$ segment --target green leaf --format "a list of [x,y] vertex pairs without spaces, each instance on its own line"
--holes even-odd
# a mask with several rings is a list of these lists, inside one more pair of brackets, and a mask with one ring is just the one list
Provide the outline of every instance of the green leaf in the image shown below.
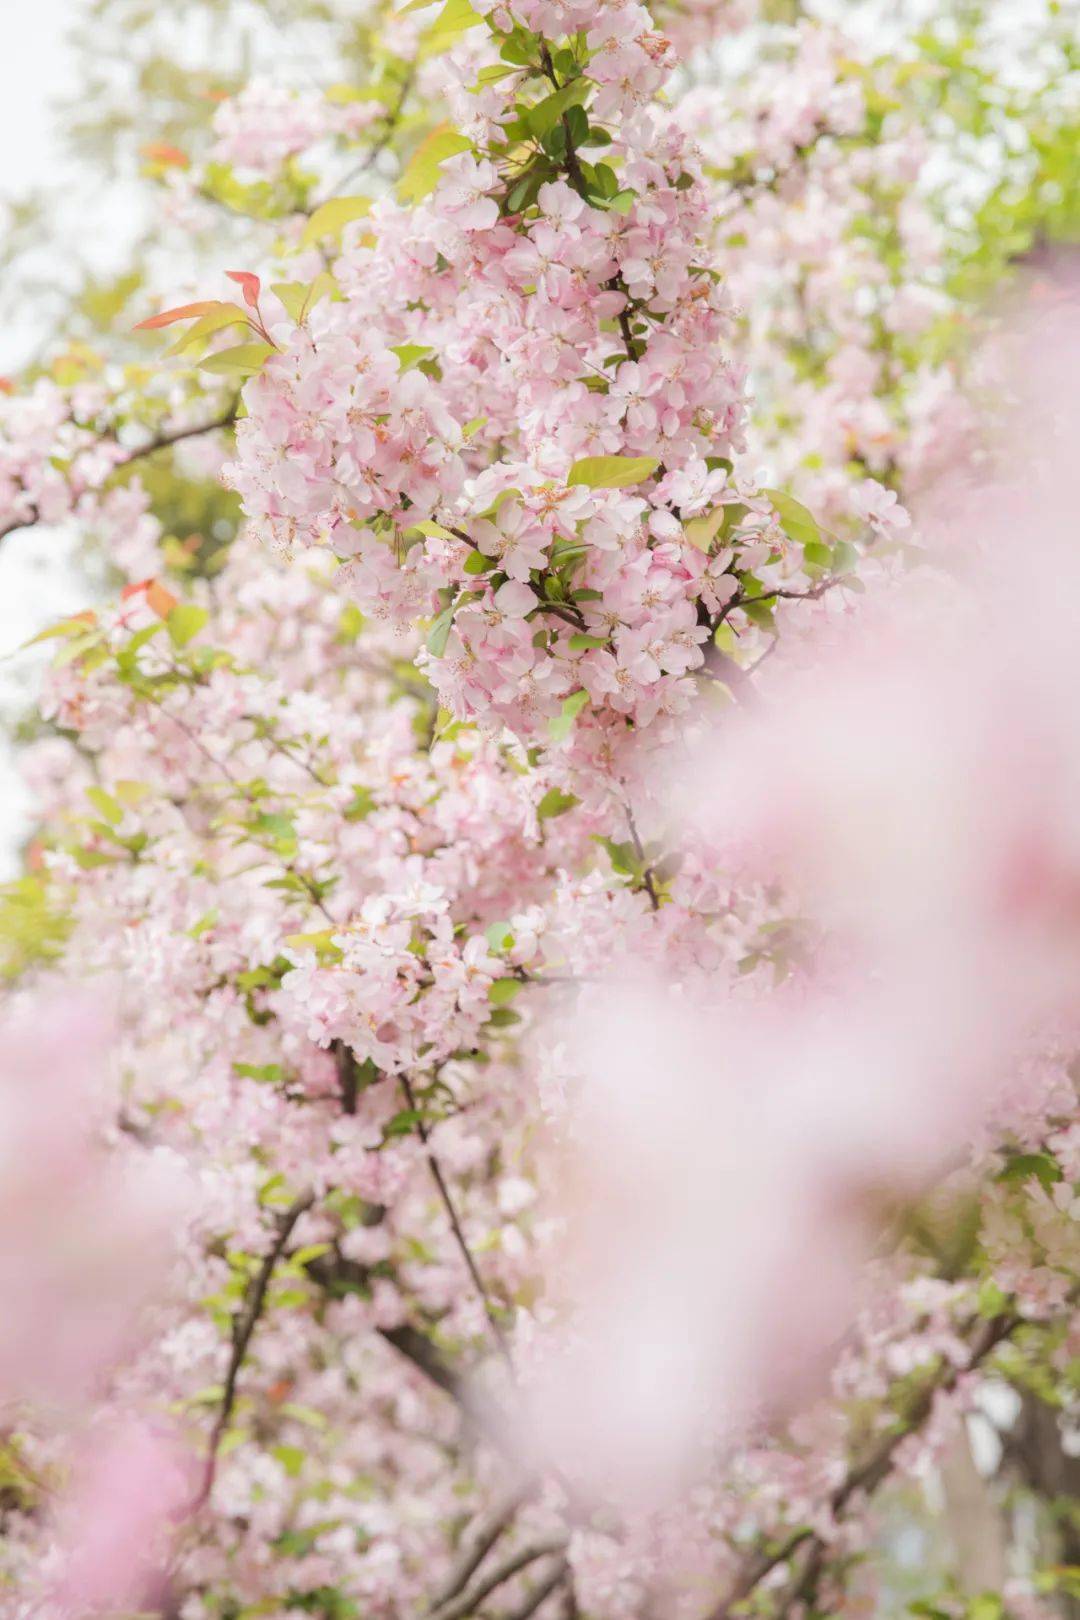
[[457,604],[451,604],[437,616],[430,627],[426,641],[427,650],[435,657],[441,657],[445,651],[453,621]]
[[724,521],[725,507],[721,504],[708,513],[688,520],[684,524],[684,532],[688,541],[701,551],[708,553]]
[[1062,1180],[1062,1171],[1056,1159],[1048,1151],[1038,1153],[1022,1153],[1013,1155],[998,1176],[998,1181],[1008,1183],[1018,1183],[1034,1178],[1046,1189]]
[[345,820],[352,822],[358,822],[366,819],[376,807],[376,801],[370,789],[365,786],[359,785],[354,790],[354,797],[344,812]]
[[517,71],[511,64],[491,64],[481,69],[477,77],[476,84],[472,89],[472,93],[477,93],[479,89],[489,84],[497,82]]
[[587,99],[592,88],[592,81],[582,75],[552,93],[525,113],[525,120],[530,132],[536,137],[541,139],[551,131],[570,107],[583,104]]
[[582,801],[575,795],[566,793],[556,787],[552,787],[545,793],[537,807],[538,818],[542,820],[557,817],[576,807]]
[[392,345],[391,350],[398,358],[401,372],[406,372],[434,353],[431,345],[407,344]]
[[832,563],[832,549],[823,542],[810,541],[803,544],[803,554],[805,563],[811,567],[823,569],[829,568]]
[[325,1431],[329,1426],[328,1421],[322,1413],[308,1406],[290,1402],[284,1402],[280,1408],[281,1414],[318,1430]]
[[514,941],[514,934],[508,922],[497,922],[488,926],[484,933],[490,948],[494,951],[501,952],[510,948]]
[[493,981],[489,988],[489,1001],[494,1006],[504,1006],[510,1003],[517,995],[522,987],[522,982],[515,978],[505,978]]
[[785,532],[795,542],[803,545],[822,542],[822,536],[818,524],[807,508],[785,492],[773,489],[765,489],[761,492],[773,504]]
[[629,214],[638,195],[634,189],[624,188],[615,193],[608,202],[608,206],[611,210],[623,215]]
[[620,842],[605,836],[597,836],[596,841],[607,851],[614,871],[624,876],[636,877],[640,874],[641,866],[633,844],[628,841]]
[[288,1477],[295,1478],[300,1474],[307,1454],[301,1448],[287,1445],[277,1445],[272,1448],[270,1453],[283,1467]]
[[581,146],[588,141],[590,134],[589,118],[582,106],[575,104],[566,110],[563,120],[566,130],[568,139],[576,146]]
[[301,248],[310,247],[328,237],[339,238],[346,225],[367,215],[371,211],[372,198],[358,195],[332,198],[315,209],[306,224],[301,237]]
[[[284,845],[295,849],[296,835],[294,826],[289,816],[279,813],[264,813],[257,815],[253,824],[253,831],[265,834],[277,842],[279,846]],[[295,879],[295,874],[290,874],[291,878]]]
[[412,1109],[399,1110],[384,1126],[383,1133],[384,1139],[408,1135],[412,1134],[416,1126],[424,1121],[422,1111]]
[[466,559],[464,565],[465,572],[471,575],[481,575],[492,569],[495,565],[495,559],[487,556],[479,551],[472,551]]
[[487,1021],[492,1028],[508,1028],[521,1022],[520,1015],[507,1005],[493,1009]]
[[433,191],[438,183],[441,164],[456,155],[471,149],[471,142],[446,124],[434,128],[414,152],[398,184],[398,196],[401,201],[416,203],[421,201]]
[[260,371],[267,358],[276,351],[271,344],[261,342],[236,345],[208,356],[199,362],[200,368],[216,374],[252,375]]
[[293,282],[287,283],[273,283],[272,289],[295,324],[302,325],[310,313],[323,298],[336,289],[334,277],[324,270],[310,283]]
[[160,620],[134,633],[117,654],[118,671],[122,679],[130,678],[138,669],[137,655],[140,649],[164,628],[164,622]]
[[607,638],[583,633],[576,633],[570,637],[569,644],[570,651],[581,651],[605,648],[608,644]]
[[508,214],[516,214],[527,208],[535,199],[544,177],[544,170],[540,167],[531,168],[513,187],[506,197],[505,209]]
[[462,33],[484,22],[484,18],[475,12],[468,0],[446,0],[444,7],[423,40],[420,53],[421,57],[428,57],[439,53],[453,44]]
[[91,786],[86,789],[86,796],[98,811],[101,816],[111,825],[116,826],[122,821],[124,813],[122,806],[110,795],[98,786]]
[[170,355],[178,355],[218,332],[232,325],[249,326],[247,313],[235,304],[223,303],[217,308],[205,313],[166,353]]
[[449,539],[457,538],[452,532],[444,526],[432,521],[425,520],[416,524],[410,532],[417,532],[426,537],[435,537]]
[[178,649],[185,647],[208,622],[209,614],[206,609],[194,604],[180,603],[169,612],[165,621],[169,636],[174,646]]
[[245,1063],[233,1062],[233,1072],[239,1077],[248,1078],[261,1083],[280,1083],[284,1077],[284,1069],[278,1064],[261,1065],[254,1065]]
[[18,650],[23,650],[46,640],[59,637],[73,637],[85,635],[95,622],[93,613],[81,613],[47,627],[21,644]]
[[285,936],[285,943],[294,949],[313,949],[322,963],[331,963],[340,962],[343,958],[343,951],[334,941],[332,928],[319,931],[296,933]]
[[575,462],[571,468],[567,480],[569,486],[582,485],[593,488],[621,488],[640,483],[652,475],[660,465],[658,459],[651,457],[601,456],[584,458]]
[[560,714],[548,720],[548,733],[552,740],[558,742],[564,740],[572,728],[577,716],[589,701],[586,690],[579,690],[566,698],[563,702]]

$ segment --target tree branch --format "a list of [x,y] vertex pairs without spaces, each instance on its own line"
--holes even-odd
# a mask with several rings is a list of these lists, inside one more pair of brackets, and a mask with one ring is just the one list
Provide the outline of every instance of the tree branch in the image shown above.
[[637,827],[631,806],[628,801],[625,806],[629,832],[636,856],[642,867],[642,877],[652,911],[658,911],[660,906],[659,898],[655,887],[654,874],[651,866],[647,861],[644,848]]
[[347,1115],[356,1115],[358,1099],[358,1076],[355,1056],[346,1042],[339,1039],[330,1043],[334,1058],[343,1112]]
[[[379,1335],[468,1413],[470,1408],[463,1377],[426,1334],[410,1324],[403,1324],[393,1328],[377,1328]],[[366,1291],[370,1282],[370,1273],[365,1266],[336,1253],[316,1257],[306,1263],[304,1269],[313,1282],[330,1292],[348,1293]]]
[[237,1397],[239,1375],[255,1330],[264,1308],[271,1278],[298,1220],[314,1204],[314,1194],[307,1193],[300,1196],[278,1219],[276,1236],[246,1292],[244,1300],[232,1320],[232,1348],[219,1413],[210,1437],[202,1481],[192,1510],[205,1503],[213,1487],[220,1446],[228,1428]]
[[488,1291],[467,1241],[439,1161],[430,1145],[430,1134],[417,1106],[415,1095],[408,1077],[403,1074],[399,1078],[409,1108],[417,1117],[417,1133],[424,1148],[431,1173],[450,1223],[452,1233],[464,1260],[471,1279],[482,1301],[494,1342],[512,1377],[514,1372],[509,1346]]
[[[158,434],[146,443],[127,454],[111,471],[117,471],[145,457],[189,439],[202,436],[235,424],[239,408],[238,397],[223,415],[209,422]],[[25,517],[11,519],[0,528],[0,542],[14,531],[35,526],[41,519],[40,511],[35,504]]]
[[474,1527],[447,1577],[432,1599],[430,1608],[433,1613],[441,1609],[462,1592],[473,1574],[488,1553],[512,1522],[519,1508],[530,1493],[530,1486],[521,1486],[508,1493],[484,1520]]
[[464,1620],[494,1591],[532,1564],[543,1558],[564,1553],[566,1545],[565,1534],[530,1543],[511,1554],[484,1577],[453,1601],[446,1604],[435,1612],[433,1620]]
[[547,1577],[518,1607],[501,1617],[501,1620],[528,1620],[533,1615],[569,1574],[569,1563],[565,1557],[559,1559]]
[[[1021,1325],[1021,1318],[1009,1311],[982,1323],[972,1338],[968,1360],[962,1369],[950,1364],[941,1376],[923,1391],[912,1412],[899,1426],[882,1438],[859,1465],[853,1467],[828,1500],[833,1519],[841,1517],[855,1496],[873,1493],[890,1474],[897,1450],[906,1439],[919,1430],[931,1415],[938,1394],[951,1392],[962,1375],[975,1369]],[[771,1571],[790,1560],[800,1547],[809,1543],[810,1551],[806,1563],[777,1605],[777,1615],[782,1615],[814,1590],[828,1552],[828,1541],[817,1532],[802,1528],[771,1552],[762,1552],[749,1559],[721,1601],[710,1610],[705,1620],[730,1620],[735,1607],[745,1602]]]

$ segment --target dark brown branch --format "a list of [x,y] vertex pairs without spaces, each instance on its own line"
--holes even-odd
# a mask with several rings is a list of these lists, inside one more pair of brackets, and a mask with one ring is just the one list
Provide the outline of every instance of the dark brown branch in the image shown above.
[[500,1618],[500,1620],[528,1620],[565,1579],[569,1573],[569,1564],[565,1558],[560,1558],[546,1578],[519,1606]]
[[298,1220],[314,1204],[314,1194],[309,1193],[299,1196],[278,1219],[275,1239],[245,1293],[244,1300],[233,1318],[231,1351],[220,1409],[210,1437],[202,1482],[193,1507],[198,1508],[207,1500],[213,1487],[220,1447],[228,1428],[236,1402],[239,1377],[254,1333],[263,1311],[272,1276]]
[[400,122],[405,103],[415,80],[416,67],[412,64],[403,79],[394,106],[384,115],[382,132],[360,163],[354,166],[338,179],[331,191],[301,212],[310,215],[319,207],[341,195],[342,188],[360,175],[369,171],[389,145]]
[[355,1115],[357,1109],[358,1093],[358,1075],[355,1055],[344,1040],[335,1040],[331,1046],[334,1057],[343,1112],[347,1115]]
[[642,879],[653,911],[658,911],[660,904],[655,885],[654,873],[646,858],[645,852],[631,807],[628,802],[625,807],[629,832],[636,856],[642,867]]
[[450,1363],[426,1335],[407,1323],[394,1328],[378,1328],[379,1335],[409,1361],[432,1382],[464,1408],[469,1408],[462,1379]]
[[[468,1413],[470,1404],[466,1394],[464,1378],[431,1340],[417,1328],[408,1323],[396,1327],[376,1329],[382,1338],[416,1367],[425,1377],[453,1399]],[[307,1274],[316,1284],[330,1292],[345,1293],[366,1291],[370,1283],[370,1273],[366,1267],[336,1252],[316,1257],[306,1263],[304,1268]]]
[[143,445],[131,451],[118,466],[123,467],[165,448],[169,448],[181,442],[232,426],[236,423],[240,400],[236,398],[225,413],[209,422],[159,434]]
[[541,1559],[565,1552],[566,1538],[564,1534],[528,1544],[511,1554],[485,1576],[453,1601],[446,1604],[437,1611],[434,1620],[464,1620],[494,1591],[532,1564]]
[[21,528],[33,527],[40,519],[40,512],[36,506],[32,506],[28,515],[23,518],[13,518],[5,525],[0,528],[0,541],[13,532]]
[[[239,407],[238,398],[223,415],[209,422],[160,434],[126,455],[112,471],[117,471],[145,457],[184,441],[233,425],[236,420]],[[5,526],[0,526],[0,541],[16,530],[33,527],[40,521],[40,510],[33,505],[26,517],[10,519]],[[105,433],[104,438],[112,437]]]
[[778,587],[750,596],[738,593],[727,602],[711,626],[714,632],[737,609],[774,600],[787,600],[800,601],[817,600],[830,590],[844,583],[844,576],[830,576],[804,591],[792,590]]
[[[560,122],[564,133],[566,146],[566,166],[571,182],[582,197],[587,197],[587,184],[572,137],[568,116],[563,112]],[[549,47],[545,41],[540,42],[541,68],[556,92],[561,88],[555,69]]]
[[519,1508],[530,1493],[530,1486],[522,1486],[515,1489],[500,1501],[488,1516],[477,1524],[467,1537],[458,1557],[445,1580],[433,1598],[430,1607],[432,1612],[442,1609],[462,1592],[475,1571],[512,1522]]
[[430,1134],[417,1106],[415,1095],[408,1077],[403,1074],[400,1078],[400,1083],[409,1108],[416,1116],[417,1133],[424,1147],[430,1171],[447,1215],[455,1241],[462,1255],[471,1279],[482,1302],[494,1342],[512,1377],[513,1365],[508,1344],[496,1311],[466,1238],[439,1161],[430,1145]]
[[[950,1364],[943,1374],[925,1389],[909,1416],[874,1447],[859,1465],[853,1467],[828,1499],[833,1519],[839,1519],[855,1497],[870,1494],[890,1475],[899,1446],[926,1423],[932,1412],[937,1396],[952,1391],[962,1375],[976,1368],[1019,1327],[1022,1319],[1012,1313],[1004,1313],[981,1324],[971,1340],[968,1360],[962,1369]],[[722,1600],[710,1610],[705,1620],[729,1620],[734,1609],[751,1597],[764,1578],[780,1565],[788,1562],[801,1546],[810,1545],[806,1562],[778,1603],[777,1612],[781,1615],[814,1590],[829,1549],[825,1538],[806,1528],[794,1533],[772,1551],[758,1553],[748,1560]]]

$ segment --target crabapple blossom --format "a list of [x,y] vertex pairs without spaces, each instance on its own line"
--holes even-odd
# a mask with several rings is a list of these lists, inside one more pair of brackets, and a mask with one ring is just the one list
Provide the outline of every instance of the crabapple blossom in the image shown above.
[[[451,0],[447,6],[369,6],[303,89],[263,76],[221,103],[161,183],[163,228],[189,234],[191,253],[161,249],[131,296],[142,336],[51,360],[0,397],[0,531],[66,522],[106,565],[87,609],[52,627],[21,765],[38,803],[23,874],[0,892],[4,968],[43,1027],[9,1034],[7,1381],[16,1407],[0,1441],[0,1587],[21,1616],[145,1606],[181,1620],[647,1617],[854,1615],[892,1602],[875,1502],[896,1478],[916,1489],[1000,1381],[1065,1413],[1075,1401],[1076,1275],[1075,571],[1052,478],[1073,353],[1065,305],[1043,289],[1058,353],[983,378],[969,349],[982,293],[1032,237],[1067,225],[1076,46],[1056,9],[1024,41],[1027,87],[1008,69],[999,19],[967,5],[956,37],[905,14],[894,50],[851,14],[843,26],[715,0]],[[1018,1576],[1008,1610],[1025,1613],[1070,1562]],[[935,1587],[919,1586],[935,1617],[994,1620]],[[965,457],[984,496],[930,482]],[[91,1017],[76,991],[114,1009],[107,1054]],[[192,1194],[162,1211],[162,1187],[180,1165]],[[975,404],[1023,402],[987,425]]]

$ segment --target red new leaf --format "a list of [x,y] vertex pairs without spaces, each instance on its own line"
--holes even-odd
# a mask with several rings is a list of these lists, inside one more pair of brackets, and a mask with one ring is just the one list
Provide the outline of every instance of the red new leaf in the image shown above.
[[196,302],[166,310],[137,324],[134,330],[156,330],[170,325],[178,321],[202,315],[217,307],[218,300]]
[[245,271],[226,271],[227,277],[241,286],[245,302],[252,308],[257,308],[261,287],[261,282],[259,277],[253,273]]

